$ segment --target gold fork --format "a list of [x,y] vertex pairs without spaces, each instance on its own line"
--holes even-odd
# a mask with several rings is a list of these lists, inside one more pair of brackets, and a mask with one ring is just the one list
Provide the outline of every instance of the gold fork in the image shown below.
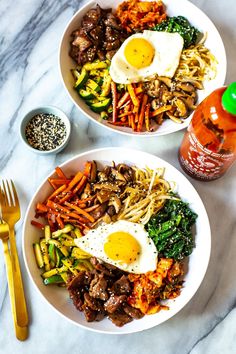
[[20,340],[22,341],[28,338],[28,327],[21,327],[17,325],[16,318],[15,300],[14,296],[13,279],[12,268],[10,252],[8,244],[9,234],[9,228],[7,224],[3,223],[3,222],[0,214],[0,239],[2,240],[3,246],[4,256],[5,260],[8,285],[10,299],[12,312],[15,331],[16,337]]
[[19,202],[15,187],[12,181],[8,182],[9,181],[2,181],[2,191],[0,194],[0,201],[2,213],[2,219],[8,224],[9,228],[9,235],[11,255],[12,264],[13,282],[15,299],[16,321],[19,327],[24,327],[28,325],[28,316],[26,303],[25,298],[20,265],[17,250],[16,244],[14,227],[16,223],[20,218],[20,209]]

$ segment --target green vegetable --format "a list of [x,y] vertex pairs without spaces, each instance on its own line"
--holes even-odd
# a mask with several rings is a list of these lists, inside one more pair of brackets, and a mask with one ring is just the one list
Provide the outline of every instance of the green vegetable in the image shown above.
[[177,32],[178,33],[183,37],[184,41],[184,48],[187,48],[192,45],[195,45],[197,41],[198,37],[200,33],[195,27],[191,26],[189,22],[185,17],[181,16],[176,16],[178,17],[169,17],[164,21],[152,28],[152,30],[161,31],[163,31],[171,33]]
[[93,111],[97,113],[104,111],[108,107],[111,102],[111,99],[109,98],[105,99],[103,101],[92,103],[90,106]]
[[51,277],[45,278],[43,282],[44,282],[45,285],[54,284],[63,283],[64,281],[60,275],[52,275]]
[[86,70],[83,68],[81,71],[81,72],[74,86],[76,90],[78,90],[83,87],[83,85],[87,82],[88,78],[88,74]]
[[159,253],[160,254],[167,258],[173,258],[176,260],[180,260],[191,254],[194,246],[193,236],[191,230],[196,220],[197,216],[189,207],[187,203],[185,203],[180,200],[168,200],[159,213],[158,213],[150,219],[146,226],[149,235],[153,240]]
[[95,95],[91,92],[93,91],[86,89],[88,90],[82,89],[80,89],[79,92],[80,96],[85,100],[90,100],[95,98]]

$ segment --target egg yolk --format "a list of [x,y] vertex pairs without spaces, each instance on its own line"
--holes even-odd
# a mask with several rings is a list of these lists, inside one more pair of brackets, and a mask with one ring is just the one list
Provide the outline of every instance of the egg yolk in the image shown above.
[[153,47],[146,39],[140,38],[132,38],[127,44],[124,50],[124,54],[127,61],[130,65],[138,69],[144,68],[148,66],[152,63],[155,51]]
[[115,261],[118,261],[124,263],[129,264],[135,261],[139,255],[141,250],[140,244],[138,242],[131,234],[122,231],[118,231],[111,234],[107,237],[107,241],[104,245],[104,251],[109,258]]

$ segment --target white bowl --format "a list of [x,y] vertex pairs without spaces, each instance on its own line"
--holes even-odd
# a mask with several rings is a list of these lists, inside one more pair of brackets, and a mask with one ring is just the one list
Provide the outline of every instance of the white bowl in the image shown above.
[[182,199],[190,204],[189,205],[198,215],[196,223],[195,248],[189,258],[188,269],[181,295],[174,300],[169,300],[168,304],[170,308],[168,311],[163,310],[156,314],[144,316],[142,319],[134,321],[120,328],[115,326],[111,321],[105,319],[100,322],[86,322],[83,313],[76,310],[70,299],[67,291],[63,288],[55,286],[45,286],[42,281],[41,272],[37,267],[34,256],[32,244],[39,240],[40,231],[31,225],[31,221],[34,217],[36,203],[45,199],[51,191],[51,187],[45,179],[34,195],[29,205],[25,218],[23,229],[23,251],[25,263],[30,277],[42,296],[55,310],[75,324],[94,331],[112,334],[123,334],[141,331],[157,325],[169,319],[183,308],[193,296],[199,287],[204,277],[207,268],[210,255],[211,241],[210,227],[207,214],[203,204],[198,194],[186,177],[175,168],[163,160],[153,155],[141,151],[122,148],[105,148],[87,152],[79,155],[61,165],[62,168],[66,175],[70,176],[80,169],[82,170],[86,161],[91,160],[100,161],[101,164],[111,164],[113,160],[117,163],[122,162],[143,167],[148,166],[152,168],[161,167],[165,167],[165,178],[170,181],[175,181],[177,186],[177,191]]
[[[56,154],[62,151],[67,145],[68,144],[71,133],[71,124],[69,119],[64,112],[59,109],[59,108],[52,106],[41,106],[33,109],[24,116],[21,122],[20,127],[20,136],[22,140],[22,141],[25,145],[30,151],[40,155],[47,155]],[[29,122],[34,116],[40,114],[52,114],[60,118],[65,125],[66,129],[66,135],[64,140],[60,145],[53,149],[49,150],[38,150],[31,146],[26,138],[25,133],[26,127]]]
[[[112,3],[108,0],[99,0],[97,1],[90,1],[78,11],[76,13],[67,25],[61,41],[59,53],[59,66],[63,84],[70,97],[74,103],[88,118],[102,126],[114,131],[125,134],[144,137],[165,135],[182,129],[188,126],[192,116],[191,114],[182,124],[175,123],[169,119],[164,122],[155,132],[147,132],[137,133],[126,127],[110,126],[105,120],[101,121],[99,115],[91,111],[84,101],[81,99],[76,91],[73,87],[74,81],[70,70],[76,67],[76,64],[69,55],[70,44],[71,40],[71,33],[79,27],[82,18],[89,9],[95,7],[97,3],[104,8],[108,8],[112,7],[114,10],[123,0],[114,0]],[[176,16],[181,15],[186,17],[192,25],[199,29],[203,33],[207,32],[207,38],[205,43],[206,47],[210,49],[218,61],[217,74],[214,80],[205,83],[205,89],[198,91],[198,103],[216,88],[223,86],[226,74],[226,55],[224,46],[220,35],[216,28],[209,18],[198,8],[193,4],[186,0],[164,0],[163,2],[166,6],[168,16]]]

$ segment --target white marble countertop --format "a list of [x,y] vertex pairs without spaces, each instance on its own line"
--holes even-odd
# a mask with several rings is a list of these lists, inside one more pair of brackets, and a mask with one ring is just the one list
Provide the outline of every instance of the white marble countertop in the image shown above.
[[[58,74],[57,60],[59,41],[66,24],[73,14],[86,1],[72,0],[23,0],[13,1],[1,0],[0,5],[0,139],[0,164],[1,178],[13,178],[16,184],[20,199],[22,211],[21,221],[17,224],[17,239],[30,317],[30,334],[27,341],[21,343],[15,338],[12,321],[5,269],[2,253],[2,245],[0,248],[0,353],[22,354],[67,353],[128,353],[200,354],[235,353],[236,349],[236,279],[234,270],[236,269],[236,165],[221,179],[208,183],[191,180],[201,197],[207,209],[212,229],[212,253],[207,273],[199,290],[187,306],[170,320],[154,328],[140,333],[121,336],[99,334],[84,330],[61,318],[41,297],[32,284],[26,271],[21,251],[22,225],[26,208],[36,188],[53,168],[78,153],[97,147],[123,146],[141,149],[159,156],[180,169],[177,159],[177,150],[184,132],[178,132],[165,137],[144,139],[131,138],[110,132],[87,120],[70,101],[63,87]],[[20,121],[26,112],[42,104],[51,104],[63,109],[70,117],[73,127],[71,139],[67,148],[56,156],[43,157],[33,154],[22,145],[18,135]],[[209,16],[219,30],[225,44],[228,61],[226,84],[236,79],[235,53],[236,43],[236,29],[235,24],[236,10],[235,1],[191,0]]]

